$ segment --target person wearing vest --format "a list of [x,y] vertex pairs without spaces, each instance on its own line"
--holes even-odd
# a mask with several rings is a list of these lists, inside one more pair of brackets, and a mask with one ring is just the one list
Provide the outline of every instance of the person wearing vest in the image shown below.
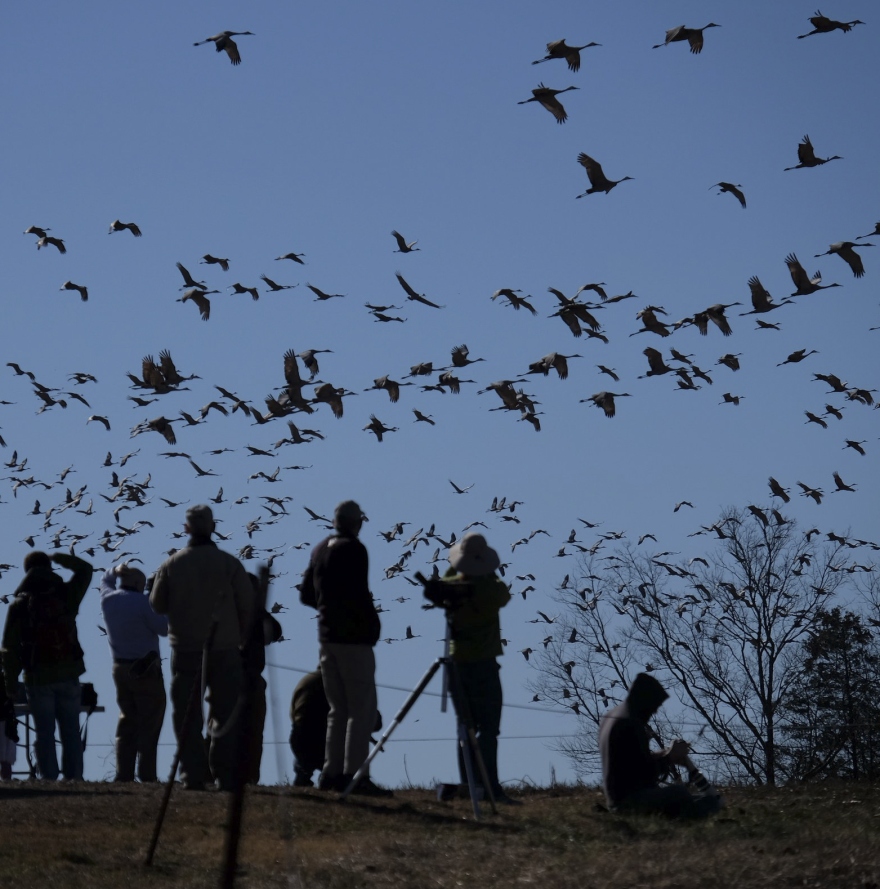
[[[56,553],[50,556],[40,551],[32,551],[24,559],[25,577],[15,592],[15,599],[9,607],[2,642],[2,660],[7,695],[14,698],[19,675],[23,671],[28,704],[34,722],[36,758],[41,779],[56,780],[59,774],[54,735],[57,720],[62,750],[61,772],[68,780],[83,780],[83,749],[80,736],[79,717],[81,702],[80,676],[85,672],[82,649],[78,640],[76,622],[79,607],[91,581],[93,569],[89,563],[72,554]],[[52,570],[52,562],[72,572],[71,580],[65,581]]]
[[143,571],[124,563],[105,571],[101,584],[101,610],[113,659],[112,673],[116,691],[119,716],[116,734],[116,782],[134,782],[137,763],[137,776],[141,782],[157,782],[157,748],[166,708],[166,695],[159,651],[159,636],[168,636],[168,619],[153,611],[145,594],[146,578]]

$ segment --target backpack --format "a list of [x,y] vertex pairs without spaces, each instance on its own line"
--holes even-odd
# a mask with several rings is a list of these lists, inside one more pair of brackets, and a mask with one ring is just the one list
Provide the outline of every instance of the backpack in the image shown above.
[[25,670],[32,671],[44,665],[68,661],[78,661],[85,655],[79,644],[74,615],[69,613],[66,602],[66,594],[60,589],[26,592],[23,597],[26,601],[25,615],[22,624],[21,659]]

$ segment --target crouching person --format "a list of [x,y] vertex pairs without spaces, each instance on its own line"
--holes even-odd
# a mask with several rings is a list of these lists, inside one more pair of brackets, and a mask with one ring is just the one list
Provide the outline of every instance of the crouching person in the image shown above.
[[692,794],[684,784],[659,785],[659,778],[675,766],[692,768],[688,758],[689,747],[685,741],[678,739],[664,750],[654,751],[650,750],[648,723],[668,696],[658,680],[646,673],[640,673],[635,678],[624,701],[604,715],[599,730],[599,744],[603,769],[603,786],[609,806],[613,811],[658,814],[673,818],[702,818],[719,810],[723,805],[723,798],[715,791]]
[[166,708],[166,696],[159,651],[159,637],[168,635],[168,619],[154,611],[145,593],[146,577],[139,569],[124,563],[105,571],[101,584],[101,608],[113,660],[112,672],[119,710],[116,738],[116,782],[134,782],[136,766],[140,782],[157,782],[157,748]]

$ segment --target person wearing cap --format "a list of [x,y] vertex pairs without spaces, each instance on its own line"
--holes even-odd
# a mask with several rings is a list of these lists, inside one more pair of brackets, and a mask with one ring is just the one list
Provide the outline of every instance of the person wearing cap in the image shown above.
[[137,776],[141,782],[155,782],[157,778],[157,748],[166,708],[166,696],[159,653],[159,636],[168,636],[168,618],[154,612],[145,594],[146,576],[138,568],[123,563],[105,571],[101,583],[101,609],[113,661],[112,675],[116,689],[119,717],[116,734],[116,781],[129,782],[134,780],[137,765]]
[[[37,764],[41,778],[55,781],[59,775],[55,738],[55,726],[57,721],[62,751],[61,771],[67,780],[83,780],[83,752],[79,722],[82,691],[79,678],[85,671],[84,654],[78,640],[76,620],[81,602],[91,582],[93,568],[89,563],[74,555],[65,553],[48,554],[34,550],[24,558],[25,575],[7,612],[2,642],[2,664],[7,696],[15,700],[19,674],[23,671],[28,705],[34,721]],[[66,582],[52,570],[52,562],[72,572],[72,577]]]
[[[212,511],[206,504],[187,509],[184,529],[190,535],[187,546],[177,551],[158,568],[150,595],[150,603],[155,611],[168,616],[168,635],[171,648],[171,694],[173,721],[180,752],[180,777],[186,789],[201,790],[212,776],[224,790],[232,790],[235,782],[237,735],[229,721],[241,713],[242,661],[240,647],[247,638],[254,609],[254,592],[243,565],[236,557],[218,548],[211,538],[215,527]],[[186,724],[185,718],[191,694],[199,695],[201,688],[207,688],[211,731],[210,749],[207,755],[202,736],[202,709],[200,700],[196,700],[195,716]],[[206,650],[210,628],[217,622],[210,648]],[[203,662],[208,666],[202,676]]]
[[599,729],[599,745],[603,770],[603,787],[610,810],[659,814],[675,818],[703,817],[718,809],[720,796],[693,797],[684,784],[659,785],[659,778],[675,766],[687,766],[688,744],[679,738],[664,750],[651,751],[649,744],[649,721],[669,696],[659,681],[648,673],[639,673],[633,681],[623,702],[610,710],[603,716]]
[[[317,609],[321,673],[329,707],[324,765],[318,785],[319,789],[344,790],[368,756],[370,734],[375,724],[377,707],[374,647],[380,636],[380,622],[368,584],[368,553],[358,536],[365,517],[356,501],[347,500],[336,506],[333,523],[336,532],[315,546],[299,587],[303,604]],[[373,795],[391,795],[391,791],[378,787],[366,775],[352,792]]]
[[[459,676],[466,705],[469,711],[493,796],[497,802],[513,803],[501,787],[498,777],[497,754],[503,701],[499,665],[496,658],[503,654],[499,612],[510,600],[510,589],[495,573],[500,564],[500,558],[480,533],[466,535],[450,549],[448,559],[450,566],[443,578],[446,582],[466,582],[472,590],[457,607],[448,610],[451,636],[450,653]],[[462,784],[467,780],[462,754],[459,747],[459,767]]]

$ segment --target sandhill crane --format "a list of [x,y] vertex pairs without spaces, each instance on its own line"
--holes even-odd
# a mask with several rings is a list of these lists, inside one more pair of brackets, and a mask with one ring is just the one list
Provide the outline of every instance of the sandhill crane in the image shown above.
[[581,322],[589,326],[588,335],[595,335],[607,343],[608,339],[597,333],[599,329],[599,323],[583,304],[570,301],[549,317],[560,317],[577,339],[582,335]]
[[715,23],[710,23],[702,28],[688,28],[683,25],[667,30],[665,40],[662,44],[654,45],[652,48],[658,48],[669,45],[671,43],[687,40],[689,44],[691,53],[698,54],[702,51],[703,45],[703,31],[712,27],[720,27]]
[[574,296],[575,300],[582,292],[589,291],[597,292],[603,302],[607,301],[608,297],[606,292],[603,288],[606,282],[599,282],[597,283],[589,283],[579,287]]
[[256,287],[247,287],[238,282],[228,287],[236,294],[250,294],[253,301],[259,300],[259,292]]
[[210,264],[208,265],[218,264],[224,272],[228,272],[229,268],[229,259],[216,257],[210,254],[206,254],[201,258],[200,264]]
[[175,301],[184,302],[191,300],[195,303],[199,310],[202,321],[208,321],[210,317],[211,304],[209,299],[207,299],[206,294],[211,293],[218,293],[221,291],[213,290],[205,290],[196,286],[184,292],[183,296]]
[[603,302],[607,302],[608,305],[614,304],[626,299],[633,298],[639,298],[633,293],[632,289],[625,294],[622,294],[611,297],[606,300],[603,297]]
[[768,312],[781,307],[786,304],[792,303],[792,299],[784,299],[781,303],[777,304],[773,303],[772,298],[768,291],[764,288],[757,276],[752,276],[748,281],[753,308],[750,312],[739,313],[740,317],[752,314],[760,314]]
[[770,323],[763,321],[760,319],[756,319],[756,323],[757,325],[756,330],[761,330],[763,329],[779,331],[782,330],[778,323]]
[[818,158],[815,156],[814,149],[808,135],[805,135],[799,144],[797,150],[799,163],[793,167],[783,169],[787,171],[802,168],[807,168],[819,166],[836,159],[844,159],[839,156],[834,156],[827,158]]
[[844,482],[838,472],[833,472],[833,478],[837,487],[833,493],[842,491],[853,492],[857,491],[855,485],[849,485]]
[[327,353],[332,354],[332,350],[326,349],[310,349],[296,354],[303,362],[310,373],[310,380],[314,380],[315,376],[319,373],[319,365],[315,356],[318,354]]
[[132,437],[143,432],[152,430],[162,435],[171,446],[176,445],[177,441],[171,424],[176,421],[167,419],[163,416],[161,416],[137,425],[132,431]]
[[554,116],[558,124],[564,123],[567,119],[567,114],[564,108],[557,98],[557,95],[570,90],[579,89],[575,85],[561,90],[556,90],[546,87],[543,83],[539,83],[538,87],[532,90],[532,98],[518,102],[518,104],[524,104],[535,101],[539,103]]
[[376,436],[378,441],[382,442],[384,433],[399,431],[397,427],[387,427],[374,415],[370,415],[370,422],[367,426],[363,427],[363,431],[368,431],[373,432]]
[[603,391],[594,394],[587,399],[581,399],[579,403],[591,402],[597,407],[602,408],[607,418],[613,418],[616,413],[616,407],[614,399],[618,397],[631,397],[629,393],[615,393]]
[[399,399],[399,391],[401,386],[409,386],[415,384],[407,382],[402,383],[392,380],[386,375],[375,379],[372,387],[363,391],[371,391],[375,389],[384,390],[388,393],[390,401],[395,404]]
[[514,290],[507,288],[503,288],[495,291],[491,298],[493,300],[500,296],[505,297],[508,301],[508,305],[512,306],[515,310],[519,310],[522,306],[535,315],[537,315],[537,311],[527,300],[527,298],[522,298],[515,295],[522,292],[521,290]]
[[633,179],[627,175],[620,180],[609,180],[604,174],[601,165],[596,160],[584,153],[579,153],[577,160],[586,170],[591,186],[583,194],[575,196],[578,198],[591,194],[599,192],[609,193],[620,182]]
[[47,232],[52,230],[48,228],[42,228],[38,226],[32,225],[22,232],[25,234],[33,234],[40,238],[44,238],[47,236]]
[[215,48],[217,52],[225,51],[230,59],[232,65],[236,66],[241,63],[241,58],[237,45],[231,38],[234,36],[256,36],[251,32],[235,32],[226,30],[201,41],[192,44],[195,46],[202,45],[211,42],[215,43]]
[[854,247],[872,247],[876,245],[866,243],[857,245],[852,242],[846,241],[834,243],[830,245],[829,250],[822,254],[815,255],[815,258],[826,255],[836,254],[848,264],[856,278],[863,277],[865,273],[862,258],[855,252]]
[[850,440],[845,440],[845,444],[843,449],[851,448],[864,457],[867,454],[861,446],[867,442],[867,440],[858,441]]
[[718,186],[721,190],[716,194],[720,195],[725,193],[729,193],[736,197],[744,210],[746,207],[746,200],[744,195],[741,190],[742,186],[726,182],[720,182],[710,187],[710,189]]
[[735,406],[739,406],[741,400],[745,396],[735,396],[730,393],[724,393],[722,397],[723,401],[718,404],[732,404]]
[[594,41],[582,46],[572,47],[567,45],[564,39],[550,42],[546,45],[548,54],[543,58],[532,62],[533,65],[539,64],[543,62],[555,59],[565,59],[569,68],[573,73],[579,71],[580,65],[580,51],[584,49],[596,46],[602,46]]
[[422,414],[419,410],[413,408],[413,412],[417,419],[413,422],[425,422],[432,426],[436,425],[435,421],[433,420],[432,415],[426,415]]
[[551,369],[555,369],[560,379],[565,380],[568,376],[568,359],[584,357],[578,354],[568,355],[564,355],[560,353],[552,352],[546,355],[538,361],[530,364],[528,373],[541,373],[546,377]]
[[843,382],[839,377],[833,374],[821,374],[813,373],[814,381],[820,380],[825,382],[832,387],[832,392],[843,393],[847,392],[848,384]]
[[600,364],[597,366],[601,373],[608,375],[616,382],[619,382],[619,377],[614,369],[612,369]]
[[656,375],[662,375],[672,371],[673,369],[664,363],[661,352],[651,347],[648,347],[642,351],[647,358],[649,363],[649,369],[647,373],[639,377],[640,379]]
[[873,231],[865,235],[857,236],[857,240],[873,236],[880,237],[880,222],[877,222]]
[[797,484],[802,488],[802,492],[801,496],[806,496],[810,497],[815,501],[817,505],[821,504],[823,493],[821,489],[812,488],[798,480]]
[[44,247],[52,246],[56,247],[61,254],[65,254],[67,251],[62,239],[56,238],[46,235],[39,237],[36,243],[36,246],[38,250]]
[[404,237],[400,233],[392,229],[391,234],[396,240],[398,245],[398,249],[392,252],[408,253],[420,250],[421,249],[414,246],[419,241],[417,240],[407,243]]
[[[184,266],[178,261],[176,265],[184,280],[184,287],[193,288],[205,289],[207,285],[203,282],[196,281]],[[182,286],[180,289],[184,289]]]
[[451,353],[452,361],[452,365],[457,368],[461,368],[480,361],[485,361],[485,358],[469,359],[469,350],[465,343],[452,348]]
[[448,387],[453,394],[461,394],[461,383],[476,383],[476,381],[470,380],[462,380],[452,374],[450,370],[439,374],[438,381],[438,386],[443,387]]
[[314,391],[311,403],[326,403],[330,406],[335,417],[339,420],[343,415],[343,406],[342,397],[345,393],[344,389],[338,389],[328,382],[316,387]]
[[87,418],[86,424],[95,421],[99,422],[104,425],[107,431],[110,431],[110,423],[109,419],[103,416],[96,415],[92,415]]
[[733,371],[737,371],[740,370],[740,364],[737,358],[741,357],[741,353],[733,354],[729,353],[720,357],[716,363],[720,365],[726,366]]
[[400,285],[407,294],[407,298],[410,300],[417,301],[435,308],[444,308],[444,307],[430,301],[425,296],[414,291],[399,272],[396,272],[395,275]]
[[307,256],[304,253],[298,254],[294,252],[291,252],[275,258],[276,261],[283,260],[291,260],[295,262],[300,264],[305,265],[305,264],[300,257]]
[[395,316],[390,316],[381,312],[373,312],[374,322],[381,322],[385,323],[392,322],[396,322],[405,323],[406,319]]
[[818,354],[818,350],[812,350],[808,351],[805,349],[799,349],[789,354],[787,358],[782,362],[777,364],[777,367],[787,364],[791,364],[798,363],[807,357],[812,354]]
[[300,376],[297,361],[297,355],[292,347],[286,351],[283,358],[283,365],[286,387],[283,395],[286,396],[286,401],[290,406],[308,413],[312,413],[313,409],[303,396],[301,391],[304,383]]
[[666,314],[666,312],[662,307],[652,306],[646,306],[636,314],[637,319],[642,320],[643,328],[628,336],[633,336],[641,333],[648,332],[655,333],[662,337],[668,337],[670,333],[665,324],[657,319],[656,313]]
[[474,487],[475,483],[468,485],[463,487],[458,485],[449,478],[449,482],[457,494],[462,494],[467,493],[470,489]]
[[701,312],[696,313],[693,318],[693,322],[698,328],[701,335],[706,336],[708,331],[708,321],[712,321],[721,331],[725,337],[729,336],[733,333],[725,314],[725,310],[733,306],[741,305],[740,301],[730,304],[716,304],[709,307]]
[[814,16],[808,18],[813,26],[813,30],[803,35],[798,35],[798,40],[815,34],[824,33],[829,33],[837,29],[843,32],[849,32],[856,25],[865,23],[859,20],[855,20],[848,22],[842,22],[829,19],[817,10]]
[[269,288],[273,292],[278,292],[287,289],[293,289],[299,285],[281,285],[277,283],[264,274],[261,274],[260,278]]
[[69,280],[61,286],[60,290],[76,291],[79,292],[81,299],[84,302],[88,300],[88,291],[87,287],[76,284]]
[[775,478],[771,476],[768,480],[768,483],[771,490],[771,496],[778,497],[783,500],[784,503],[788,503],[790,500],[788,493],[788,489],[783,488]]
[[821,285],[822,278],[821,274],[818,270],[812,278],[809,277],[798,260],[795,254],[791,253],[784,259],[788,268],[796,290],[791,296],[808,295],[822,289],[841,286],[837,283],[833,283],[828,285]]
[[825,405],[826,410],[826,414],[824,416],[832,415],[839,421],[843,419],[842,410],[843,408],[839,409],[830,404]]
[[820,417],[816,415],[809,411],[804,411],[804,413],[807,417],[807,420],[805,424],[814,423],[821,426],[823,429],[827,429],[828,427],[827,423]]
[[523,383],[527,380],[521,379],[495,381],[482,390],[478,390],[477,394],[483,394],[489,391],[494,391],[500,397],[506,408],[511,409],[517,409],[517,394],[514,387],[514,383]]

